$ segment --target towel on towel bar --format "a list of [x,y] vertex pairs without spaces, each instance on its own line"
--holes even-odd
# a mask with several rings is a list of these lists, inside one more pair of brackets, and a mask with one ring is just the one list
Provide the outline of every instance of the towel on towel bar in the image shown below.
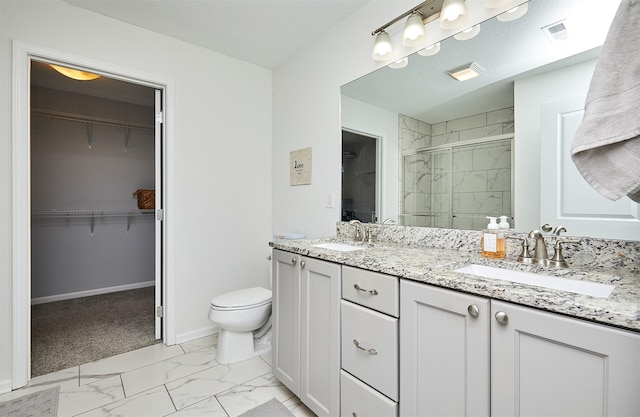
[[588,183],[605,197],[615,200],[627,195],[633,200],[640,203],[640,13],[640,0],[622,0],[613,21],[601,51],[586,99],[584,119],[577,130],[572,143],[572,158],[577,168]]

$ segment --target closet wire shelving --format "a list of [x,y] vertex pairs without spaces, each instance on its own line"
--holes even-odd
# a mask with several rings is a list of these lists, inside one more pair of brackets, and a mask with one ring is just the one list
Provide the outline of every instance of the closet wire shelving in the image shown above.
[[[142,216],[151,216],[155,214],[155,209],[66,209],[62,210],[54,209],[49,209],[45,210],[32,210],[31,215],[32,219],[89,219],[90,225],[91,235],[94,235],[95,221],[98,218],[127,218],[127,223],[126,231],[129,232],[133,219]],[[109,126],[124,129],[124,150],[126,153],[128,146],[130,129],[135,129],[147,131],[152,131],[153,127],[141,124],[133,123],[129,122],[125,123],[114,120],[55,111],[39,109],[32,109],[31,116],[78,122],[86,124],[87,128],[87,139],[89,148],[91,148],[93,132],[92,126],[96,125]]]
[[52,209],[48,210],[32,210],[31,215],[32,219],[89,219],[90,224],[91,236],[94,232],[95,222],[96,218],[127,218],[127,226],[126,231],[129,232],[132,221],[136,217],[147,216],[151,216],[155,214],[155,209],[87,209],[65,210],[59,210]]
[[146,131],[153,131],[153,127],[146,125],[137,123],[129,122],[124,123],[116,120],[81,115],[56,111],[39,109],[31,109],[31,116],[35,116],[50,119],[54,119],[71,121],[83,123],[86,125],[87,133],[87,141],[90,150],[92,146],[93,136],[93,126],[96,125],[116,127],[124,130],[124,150],[126,153],[129,143],[130,130],[135,129]]

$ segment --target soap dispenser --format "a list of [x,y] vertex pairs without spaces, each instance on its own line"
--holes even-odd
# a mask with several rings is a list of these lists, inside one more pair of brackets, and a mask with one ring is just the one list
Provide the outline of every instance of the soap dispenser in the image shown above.
[[506,240],[504,234],[501,232],[500,227],[496,222],[497,218],[486,216],[490,221],[486,228],[483,232],[481,240],[482,256],[487,258],[496,259],[503,259],[506,255]]
[[508,216],[503,215],[501,216],[500,217],[500,222],[498,225],[500,230],[501,229],[505,229],[503,230],[509,229],[510,226],[508,222],[507,223]]

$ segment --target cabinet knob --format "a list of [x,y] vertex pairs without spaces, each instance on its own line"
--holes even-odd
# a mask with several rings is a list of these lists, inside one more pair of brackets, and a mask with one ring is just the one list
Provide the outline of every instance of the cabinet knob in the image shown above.
[[470,316],[474,317],[478,317],[479,315],[479,310],[477,306],[472,304],[468,306],[467,310]]
[[305,262],[303,261],[301,261],[300,266],[302,268],[306,267],[305,266]]
[[297,260],[295,257],[291,259],[293,260],[291,261],[294,266],[297,262]]
[[500,311],[495,314],[496,321],[497,321],[501,324],[505,325],[508,321],[508,317],[507,313],[503,312],[504,311]]

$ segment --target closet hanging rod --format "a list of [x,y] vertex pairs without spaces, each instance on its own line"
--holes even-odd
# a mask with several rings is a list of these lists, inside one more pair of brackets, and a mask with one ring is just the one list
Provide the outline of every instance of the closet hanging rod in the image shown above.
[[132,123],[102,118],[85,116],[76,114],[39,109],[31,109],[31,115],[47,118],[51,118],[63,120],[74,121],[99,125],[109,126],[121,128],[130,128],[153,131],[154,127],[138,123]]

